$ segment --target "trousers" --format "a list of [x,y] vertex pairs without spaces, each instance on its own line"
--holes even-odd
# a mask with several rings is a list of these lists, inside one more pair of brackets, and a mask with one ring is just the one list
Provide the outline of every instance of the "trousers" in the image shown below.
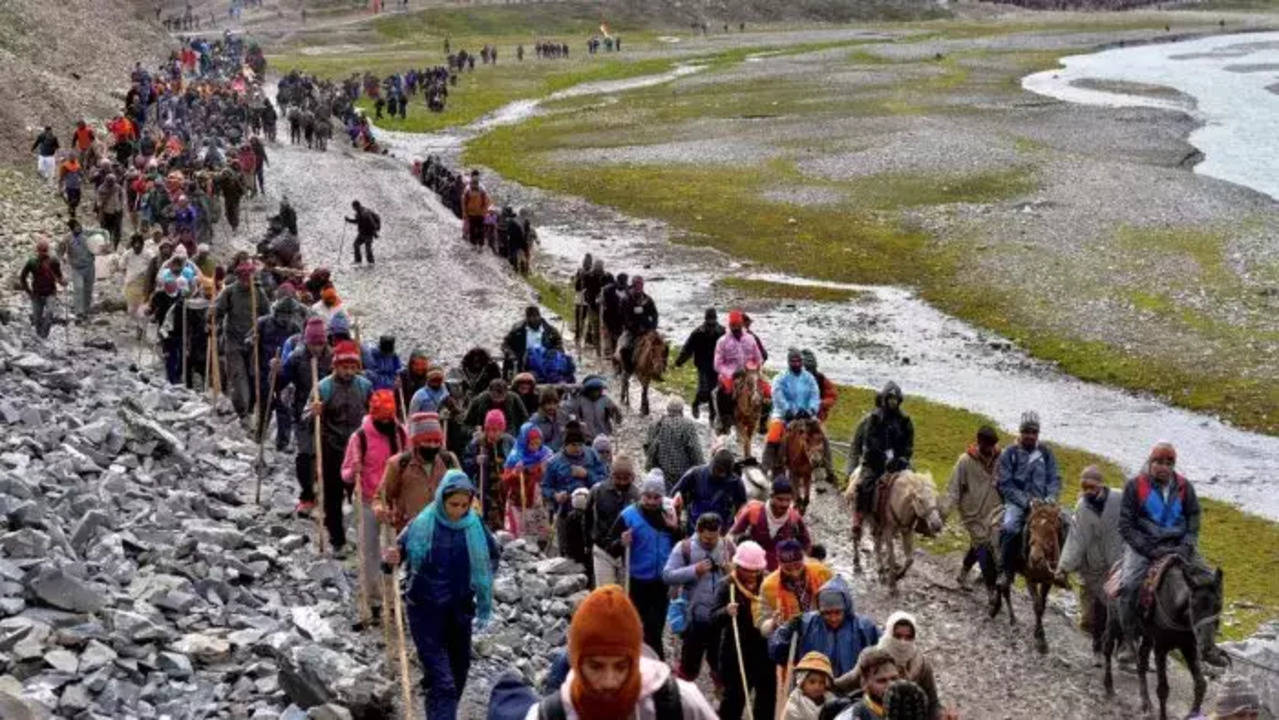
[[325,445],[322,458],[324,522],[332,546],[335,551],[345,546],[346,540],[343,518],[343,507],[345,490],[341,475],[341,467],[344,457],[345,448],[335,448]]
[[615,558],[603,549],[597,546],[592,546],[592,554],[595,588],[611,584],[623,585],[623,558]]
[[425,697],[426,720],[453,720],[457,717],[459,701],[469,673],[470,663],[472,617],[458,608],[441,608],[408,602],[405,607],[406,614],[423,673],[422,685]]
[[663,645],[663,635],[669,603],[668,586],[659,578],[652,580],[640,580],[632,577],[630,581],[630,597],[640,616],[643,629],[644,642],[654,651],[661,660],[665,661],[665,653]]
[[372,246],[373,240],[373,235],[357,234],[353,244],[354,254],[354,260],[356,264],[363,263],[361,249],[362,245],[366,249],[369,263],[374,264],[374,255]]

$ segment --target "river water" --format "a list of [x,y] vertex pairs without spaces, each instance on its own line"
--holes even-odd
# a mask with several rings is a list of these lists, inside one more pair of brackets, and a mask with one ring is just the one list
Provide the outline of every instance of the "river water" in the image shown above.
[[[1007,340],[940,312],[904,288],[832,284],[779,275],[737,261],[710,250],[674,245],[651,223],[622,221],[602,232],[599,228],[560,226],[538,228],[542,244],[539,262],[552,261],[561,277],[578,266],[583,252],[606,258],[611,270],[641,269],[662,313],[662,330],[677,342],[700,321],[703,307],[722,306],[723,297],[713,287],[723,277],[750,277],[777,282],[845,288],[858,294],[847,302],[776,302],[751,304],[755,327],[771,351],[769,366],[779,370],[788,346],[812,348],[819,354],[822,370],[838,383],[873,387],[895,379],[907,393],[987,415],[1006,428],[1015,428],[1024,409],[1036,409],[1043,418],[1044,440],[1083,448],[1113,460],[1132,473],[1156,440],[1169,439],[1179,447],[1179,469],[1195,481],[1202,494],[1234,503],[1251,512],[1279,521],[1279,494],[1269,482],[1279,464],[1279,438],[1235,429],[1210,416],[1190,412],[1114,388],[1080,381],[1028,356]],[[469,126],[445,133],[420,134],[379,131],[378,136],[402,158],[458,151],[463,143],[492,128],[522,121],[539,112],[540,100],[520,100]],[[667,74],[585,85],[559,92],[550,99],[617,92],[671,81],[700,68],[685,65]],[[1262,36],[1250,36],[1250,42],[1265,42]]]
[[1172,88],[1193,100],[1192,112],[1204,123],[1189,136],[1188,140],[1206,156],[1194,171],[1251,188],[1279,199],[1279,31],[1208,37],[1189,41],[1117,48],[1093,54],[1065,57],[1060,61],[1065,68],[1031,74],[1022,80],[1024,89],[1065,101],[1106,106],[1139,106],[1185,110],[1186,102],[1173,98],[1101,90],[1076,85],[1086,79],[1130,82]]

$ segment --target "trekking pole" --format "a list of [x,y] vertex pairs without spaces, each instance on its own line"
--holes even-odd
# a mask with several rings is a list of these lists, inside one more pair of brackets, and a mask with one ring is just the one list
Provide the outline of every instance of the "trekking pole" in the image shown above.
[[212,386],[212,403],[216,412],[217,403],[221,390],[220,356],[219,358],[216,312],[211,317],[210,344],[212,351],[212,364],[211,368]]
[[[265,468],[264,452],[265,432],[259,432],[258,439],[258,454],[257,459],[258,469],[255,490],[255,504],[260,505],[260,500],[262,472]],[[282,346],[277,351],[269,376],[268,402],[273,403],[274,393],[280,365],[282,361]]]
[[[315,481],[318,486],[319,511],[315,516],[318,553],[323,554],[325,545],[324,534],[325,506],[325,493],[323,476],[322,430],[318,413],[313,413],[315,454],[316,460],[316,466]],[[311,357],[312,401],[316,403],[319,399],[318,384],[318,369],[317,358]]]
[[254,392],[254,410],[256,415],[255,430],[260,447],[263,433],[263,415],[261,405],[262,400],[260,378],[260,346],[258,316],[256,273],[251,273],[249,282],[251,313],[253,325],[252,338],[252,352]]
[[526,479],[525,472],[521,470],[519,479],[521,502],[521,511],[519,515],[520,522],[519,527],[522,536],[525,532],[524,524],[528,515],[528,503],[526,487]]
[[787,663],[782,672],[782,681],[779,692],[777,693],[778,701],[775,711],[777,720],[782,720],[789,696],[799,636],[796,632],[792,637],[790,643]]
[[[733,634],[741,681],[747,720],[754,720],[750,695],[741,647],[740,629],[735,616],[732,621]],[[735,592],[736,584],[730,578],[730,603],[736,605]]]
[[631,550],[631,545],[626,545],[624,549],[624,566],[623,570],[624,574],[624,589],[629,597],[630,585]]
[[365,553],[367,544],[365,536],[365,519],[363,514],[362,481],[361,474],[357,473],[355,477],[355,484],[353,495],[357,520],[358,539],[357,544],[359,578],[358,605],[361,622],[366,625],[372,620],[372,614],[367,593],[368,581],[367,568]]

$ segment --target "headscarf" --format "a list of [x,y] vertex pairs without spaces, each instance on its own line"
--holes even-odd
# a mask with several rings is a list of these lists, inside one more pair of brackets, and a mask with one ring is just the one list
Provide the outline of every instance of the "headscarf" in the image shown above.
[[449,519],[443,508],[445,500],[451,494],[465,492],[474,497],[477,491],[463,471],[451,469],[444,474],[436,491],[434,501],[426,506],[409,525],[405,532],[405,545],[411,568],[416,571],[430,556],[435,533],[438,526],[464,531],[470,567],[470,588],[476,595],[477,619],[480,627],[487,625],[493,611],[493,580],[488,538],[480,518],[474,509],[469,509],[461,519],[455,522]]
[[534,423],[528,422],[521,429],[515,445],[506,458],[505,467],[509,469],[521,464],[527,469],[540,464],[549,459],[553,453],[544,443],[535,451],[531,451],[528,446],[534,435],[541,440],[541,433]]
[[[918,625],[914,616],[904,611],[896,611],[890,615],[884,626],[884,631],[878,643],[878,647],[890,653],[893,657],[896,665],[901,672],[903,678],[911,679],[916,678],[923,665],[923,658],[918,646]],[[897,625],[904,622],[911,626],[915,639],[910,641],[900,640],[894,637],[893,630]]]

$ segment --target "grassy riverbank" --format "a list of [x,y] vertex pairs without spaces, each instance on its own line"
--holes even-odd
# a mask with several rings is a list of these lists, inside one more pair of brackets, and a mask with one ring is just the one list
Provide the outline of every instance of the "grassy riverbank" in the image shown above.
[[[1157,19],[1098,24],[1086,33],[1070,22],[1033,31],[1014,24],[1002,28],[1007,40],[997,47],[981,39],[1001,32],[1001,26],[922,24],[894,43],[803,49],[767,63],[728,63],[675,83],[621,94],[608,103],[572,101],[559,113],[493,131],[469,144],[465,162],[485,165],[518,182],[576,195],[636,216],[666,220],[677,241],[709,245],[784,272],[824,280],[908,285],[951,314],[1000,333],[1076,377],[1134,389],[1262,432],[1279,433],[1279,310],[1273,298],[1279,272],[1265,241],[1279,226],[1279,214],[1245,190],[1170,169],[1184,156],[1187,119],[1143,112],[1144,133],[1136,136],[1117,118],[1131,111],[1078,110],[1029,96],[1018,85],[1024,74],[1057,65],[1055,60]],[[1192,209],[1183,200],[1191,195],[1213,199]]]
[[[1204,509],[1201,549],[1208,561],[1223,568],[1226,578],[1227,612],[1222,632],[1227,639],[1239,639],[1252,633],[1260,623],[1279,614],[1279,556],[1270,550],[1279,546],[1279,524],[1241,511],[1228,504],[1202,498]],[[910,414],[916,427],[915,468],[933,474],[940,493],[944,493],[955,460],[973,440],[979,426],[995,423],[983,415],[909,396],[903,408]],[[1078,497],[1078,478],[1085,467],[1096,464],[1102,468],[1111,487],[1121,488],[1125,478],[1121,470],[1108,460],[1078,449],[1052,444],[1063,474],[1062,504],[1072,508]],[[874,390],[840,385],[838,401],[826,427],[830,437],[838,442],[848,442],[859,419],[874,406]],[[565,284],[537,274],[529,279],[544,304],[563,317],[572,318],[572,295]],[[696,375],[690,364],[680,368],[671,368],[660,388],[691,400],[696,387]],[[967,547],[967,537],[952,517],[945,534],[925,546],[934,553],[957,552]],[[837,453],[834,458],[839,475],[843,475],[846,459]],[[1004,434],[1003,444],[1015,441],[1013,436]],[[636,402],[636,388],[632,388],[632,400]],[[672,338],[673,345],[683,339]]]

